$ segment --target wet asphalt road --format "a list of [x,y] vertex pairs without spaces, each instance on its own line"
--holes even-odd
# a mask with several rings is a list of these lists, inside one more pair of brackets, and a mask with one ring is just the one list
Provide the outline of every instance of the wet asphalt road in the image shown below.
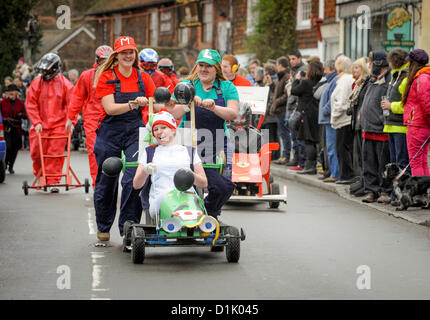
[[[83,188],[52,194],[30,189],[26,197],[21,188],[23,180],[33,181],[29,151],[19,153],[14,175],[7,175],[5,183],[0,184],[0,299],[251,299],[430,299],[430,229],[388,216],[375,210],[341,198],[333,193],[291,182],[279,181],[287,184],[289,203],[277,209],[268,209],[268,204],[226,206],[221,218],[225,223],[244,228],[247,238],[241,245],[241,257],[239,263],[231,264],[226,261],[225,253],[212,253],[206,248],[147,248],[144,265],[133,265],[129,253],[123,253],[117,223],[112,227],[110,247],[96,247],[96,228],[91,190],[86,195]],[[71,165],[80,180],[89,177],[86,153],[72,152]]]

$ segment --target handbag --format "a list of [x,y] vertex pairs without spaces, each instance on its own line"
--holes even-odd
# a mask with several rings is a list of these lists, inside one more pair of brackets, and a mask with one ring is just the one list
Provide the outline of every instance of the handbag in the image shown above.
[[289,120],[288,121],[289,128],[294,130],[296,131],[298,130],[303,117],[303,116],[302,112],[301,112],[296,109],[291,113]]

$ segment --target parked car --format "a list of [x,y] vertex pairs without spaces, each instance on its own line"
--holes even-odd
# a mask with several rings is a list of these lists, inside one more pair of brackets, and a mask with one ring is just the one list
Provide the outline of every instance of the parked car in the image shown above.
[[6,143],[4,135],[4,130],[1,112],[0,113],[0,182],[1,184],[4,180],[6,175],[6,164],[5,160],[6,156]]

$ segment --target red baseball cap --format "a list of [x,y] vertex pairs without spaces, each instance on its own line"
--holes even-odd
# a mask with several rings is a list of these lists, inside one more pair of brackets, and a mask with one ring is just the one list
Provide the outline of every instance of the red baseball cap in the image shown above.
[[135,42],[133,38],[129,36],[123,36],[116,39],[114,45],[114,51],[118,53],[123,51],[126,50],[132,49],[134,50],[136,49],[137,50]]

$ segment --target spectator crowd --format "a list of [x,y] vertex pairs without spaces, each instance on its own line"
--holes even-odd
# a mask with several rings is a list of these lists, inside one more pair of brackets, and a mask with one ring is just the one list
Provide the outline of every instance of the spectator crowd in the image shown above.
[[399,47],[387,52],[382,50],[370,52],[369,57],[362,57],[354,61],[343,54],[338,54],[335,59],[322,62],[315,56],[304,59],[299,50],[290,51],[288,56],[283,56],[263,64],[258,60],[252,60],[248,65],[250,73],[245,77],[255,86],[269,86],[269,94],[264,123],[262,128],[270,130],[269,141],[280,143],[280,152],[274,152],[272,159],[276,164],[285,165],[286,169],[300,174],[315,175],[326,183],[332,183],[350,185],[350,193],[368,203],[377,202],[399,206],[400,204],[393,191],[393,182],[383,178],[385,167],[388,163],[396,163],[403,171],[415,175],[429,175],[428,155],[430,132],[430,70],[428,53],[420,48],[409,52]]
[[[318,57],[303,58],[299,50],[293,50],[286,55],[262,63],[257,59],[251,60],[246,68],[240,68],[238,61],[233,55],[223,56],[221,66],[224,77],[237,86],[269,87],[269,94],[264,121],[261,128],[269,131],[269,142],[278,142],[281,148],[271,156],[274,162],[297,174],[316,175],[326,183],[349,184],[351,194],[362,198],[362,202],[377,202],[399,206],[393,190],[392,182],[382,178],[386,163],[396,163],[403,169],[413,175],[430,175],[427,157],[430,134],[430,70],[428,54],[420,48],[409,52],[403,49],[396,48],[388,52],[375,51],[354,61],[343,54],[338,54],[335,59],[322,62]],[[190,72],[183,66],[173,73],[173,65],[170,59],[159,60],[158,55],[153,49],[143,49],[139,56],[143,70],[152,76],[155,84],[157,79],[172,91],[177,82]],[[11,77],[6,77],[1,91],[3,105],[8,99],[25,101],[27,89],[31,81],[31,69],[21,57]],[[22,149],[29,149],[28,133],[31,124],[24,107],[13,124],[7,124],[10,119],[6,117],[6,127],[15,126],[22,138],[21,143],[15,143]],[[79,80],[79,71],[72,69],[67,73],[63,73],[75,86]],[[13,161],[8,169],[13,174]]]

